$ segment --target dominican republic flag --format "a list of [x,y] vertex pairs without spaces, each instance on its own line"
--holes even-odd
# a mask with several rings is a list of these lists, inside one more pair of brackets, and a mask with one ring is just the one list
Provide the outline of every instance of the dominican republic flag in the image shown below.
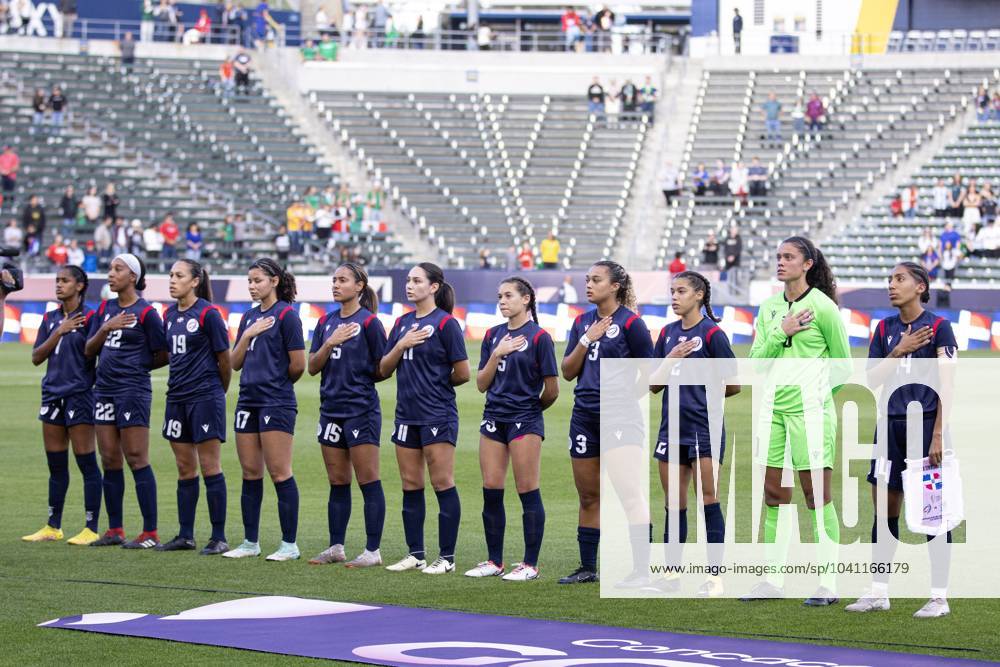
[[930,490],[942,490],[942,481],[940,471],[934,471],[932,472],[924,473],[923,480],[925,489]]

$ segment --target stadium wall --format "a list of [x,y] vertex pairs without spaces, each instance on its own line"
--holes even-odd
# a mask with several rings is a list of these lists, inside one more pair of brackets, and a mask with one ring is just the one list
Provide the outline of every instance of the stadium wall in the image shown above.
[[1000,4],[995,0],[904,0],[899,3],[891,29],[900,31],[917,30],[925,31],[951,29],[982,30],[1000,28]]

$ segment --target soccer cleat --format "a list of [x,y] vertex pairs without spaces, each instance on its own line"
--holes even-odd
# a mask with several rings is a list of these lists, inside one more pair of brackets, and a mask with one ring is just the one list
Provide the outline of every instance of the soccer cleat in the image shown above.
[[95,532],[85,527],[81,532],[68,540],[67,539],[67,544],[74,545],[87,546],[100,539],[100,536]]
[[177,536],[166,543],[158,544],[153,550],[164,552],[171,551],[196,550],[196,544],[194,540],[190,538],[186,538],[179,536]]
[[806,606],[817,607],[830,606],[839,602],[839,598],[831,591],[821,586],[811,597],[806,599],[803,603]]
[[566,584],[589,583],[600,581],[596,572],[587,569],[581,566],[570,574],[558,580],[558,584]]
[[434,575],[450,573],[455,571],[455,566],[453,562],[449,561],[444,556],[440,556],[428,566],[420,570],[425,574]]
[[245,540],[239,546],[222,554],[222,556],[226,558],[237,559],[251,557],[258,557],[261,553],[259,543]]
[[950,608],[945,598],[931,598],[921,609],[914,613],[913,618],[933,618],[942,617],[950,614]]
[[308,561],[309,564],[316,565],[344,562],[346,558],[344,546],[341,544],[336,544],[330,546],[315,557]]
[[63,539],[64,535],[61,529],[56,528],[46,525],[41,529],[29,535],[24,536],[20,539],[24,541],[29,542],[59,541]]
[[370,551],[366,549],[363,552],[349,562],[345,563],[345,567],[350,568],[361,568],[372,567],[382,565],[380,550]]
[[122,549],[129,549],[138,550],[154,548],[160,545],[156,531],[143,531],[134,540],[122,544]]
[[784,593],[782,589],[773,585],[766,581],[761,581],[746,595],[739,598],[740,602],[749,602],[776,599],[780,599],[784,597]]
[[633,571],[622,580],[618,582],[614,585],[615,588],[621,590],[630,590],[643,588],[651,583],[648,575],[643,572],[637,571]]
[[846,612],[864,613],[874,611],[888,611],[890,608],[890,601],[888,597],[878,597],[869,591],[857,600],[844,608]]
[[124,532],[122,528],[112,528],[114,529],[109,529],[98,539],[90,543],[89,546],[93,547],[118,546],[125,544]]
[[394,564],[386,567],[386,570],[394,572],[400,572],[417,569],[422,570],[427,567],[426,560],[418,558],[412,554],[408,554],[405,558]]
[[657,594],[662,594],[675,593],[679,591],[681,587],[681,579],[679,575],[675,573],[674,574],[660,578],[654,581],[650,581],[645,585],[641,587],[641,591]]
[[465,576],[475,578],[480,578],[496,576],[500,576],[504,574],[504,569],[503,564],[497,565],[491,559],[477,564],[477,566],[465,572]]
[[519,582],[535,580],[539,577],[539,573],[537,567],[522,563],[517,563],[511,571],[507,574],[502,576],[502,580],[507,581],[517,581]]
[[227,542],[223,540],[211,540],[200,550],[199,554],[208,556],[215,555],[224,554],[230,550],[230,548]]
[[281,562],[300,559],[300,553],[299,549],[295,543],[289,543],[282,541],[281,542],[278,550],[266,557],[266,561]]
[[709,576],[698,589],[696,593],[696,597],[701,598],[710,598],[721,597],[724,593],[724,589],[721,578],[717,576]]

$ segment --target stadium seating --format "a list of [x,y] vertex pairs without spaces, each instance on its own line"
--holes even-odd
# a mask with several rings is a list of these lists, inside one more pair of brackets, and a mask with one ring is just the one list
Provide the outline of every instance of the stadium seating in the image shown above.
[[973,30],[955,29],[951,30],[928,31],[912,30],[907,32],[895,31],[890,33],[887,43],[887,53],[909,52],[975,51],[1000,51],[1000,29],[982,30]]

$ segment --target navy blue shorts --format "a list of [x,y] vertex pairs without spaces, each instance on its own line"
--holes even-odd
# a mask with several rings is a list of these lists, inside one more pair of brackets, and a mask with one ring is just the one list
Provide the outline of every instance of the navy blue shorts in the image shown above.
[[317,438],[320,445],[337,448],[348,449],[357,445],[368,444],[379,445],[381,432],[381,413],[377,409],[363,415],[352,417],[332,417],[320,414],[317,432]]
[[[653,457],[658,460],[688,466],[694,463],[699,458],[712,458],[713,455],[709,433],[701,430],[680,437],[681,443],[677,448],[668,446],[669,433],[661,430],[659,434]],[[723,429],[721,441],[718,452],[718,461],[720,465],[723,461],[725,448],[725,430]]]
[[94,399],[91,390],[70,395],[63,398],[42,403],[39,412],[39,420],[45,423],[68,428],[83,424],[94,425]]
[[459,422],[456,420],[443,422],[439,425],[407,425],[396,421],[391,439],[396,445],[406,448],[419,449],[431,444],[444,443],[457,445]]
[[234,420],[234,432],[239,433],[259,433],[271,431],[279,431],[294,435],[294,429],[298,409],[289,407],[268,407],[242,406],[237,404]]
[[644,437],[642,428],[633,421],[623,422],[621,426],[613,429],[613,436],[602,443],[601,436],[601,424],[599,412],[592,412],[580,410],[574,407],[571,417],[569,432],[569,450],[572,458],[595,458],[601,455],[602,444],[605,450],[627,445],[640,446]]
[[134,427],[149,427],[149,422],[152,397],[146,394],[137,394],[113,396],[94,393],[94,424],[101,426],[115,426],[119,429]]
[[[906,431],[906,418],[898,419],[890,418],[887,422],[887,444],[885,457],[879,456],[871,461],[870,471],[867,477],[869,483],[875,485],[879,480],[886,481],[888,488],[897,491],[903,491],[902,471],[906,469],[907,448]],[[921,457],[927,457],[931,443],[936,415],[924,415],[922,430]],[[948,439],[945,433],[944,449],[948,449]],[[876,453],[880,448],[876,443]],[[874,439],[877,443],[877,434]]]
[[172,442],[191,443],[195,444],[214,439],[224,442],[226,438],[226,395],[220,394],[216,396],[197,401],[178,403],[166,402],[162,432],[163,437]]
[[484,437],[494,441],[509,444],[520,437],[531,434],[540,436],[544,441],[544,419],[540,417],[530,418],[515,422],[511,421],[501,421],[483,417],[480,428],[480,434]]

